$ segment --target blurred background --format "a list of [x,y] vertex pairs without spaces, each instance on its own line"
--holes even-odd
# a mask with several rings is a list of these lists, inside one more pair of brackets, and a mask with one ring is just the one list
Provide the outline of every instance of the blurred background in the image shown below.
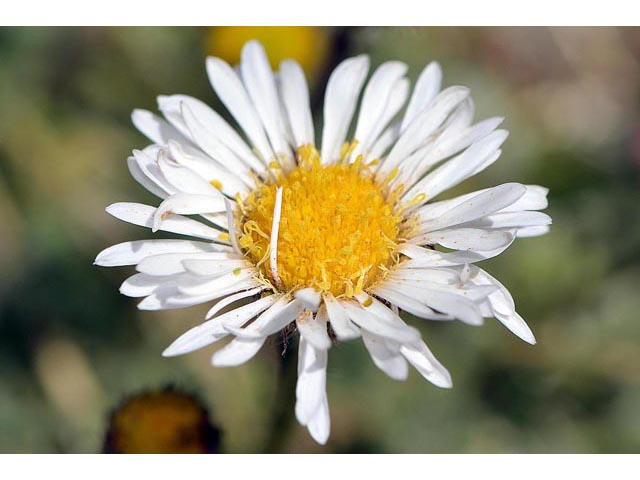
[[[194,422],[210,423],[209,431],[220,431],[220,452],[550,452],[640,452],[640,29],[592,28],[399,28],[221,27],[205,28],[0,28],[0,452],[101,452],[114,428],[114,410],[133,395],[147,391],[147,399],[171,386],[194,397]],[[209,366],[210,349],[168,360],[159,354],[179,333],[200,322],[207,307],[161,312],[137,312],[135,300],[121,296],[116,289],[133,269],[93,267],[96,253],[117,242],[150,237],[150,231],[113,220],[103,208],[116,201],[158,202],[130,177],[125,162],[131,150],[148,144],[129,122],[132,108],[154,109],[157,94],[186,93],[220,107],[207,82],[203,61],[208,53],[236,62],[241,45],[250,38],[261,39],[275,63],[290,56],[299,60],[308,74],[317,120],[328,72],[344,57],[367,52],[374,66],[390,58],[408,62],[412,80],[431,59],[443,65],[445,86],[460,84],[471,86],[479,118],[504,114],[510,135],[500,161],[482,174],[465,182],[452,195],[511,181],[549,186],[552,232],[545,237],[520,240],[503,255],[482,265],[510,289],[520,312],[535,332],[539,344],[529,347],[492,319],[479,329],[455,323],[413,321],[454,378],[454,390],[438,390],[413,371],[405,384],[392,381],[373,365],[360,341],[337,345],[330,352],[328,383],[332,434],[327,446],[318,446],[295,421],[290,371],[296,360],[294,344],[281,361],[282,342],[277,336],[249,364],[229,370]],[[161,428],[172,428],[166,418],[186,412],[180,401],[168,399],[138,438],[157,438]],[[139,410],[154,412],[155,399]],[[176,416],[176,425],[193,420]]]

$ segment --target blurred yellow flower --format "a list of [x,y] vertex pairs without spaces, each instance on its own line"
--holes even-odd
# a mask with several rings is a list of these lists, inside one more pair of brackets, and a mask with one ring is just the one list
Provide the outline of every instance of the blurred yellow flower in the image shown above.
[[114,412],[104,447],[105,453],[128,453],[133,454],[154,453],[158,454],[173,453],[217,453],[219,442],[219,431],[210,424],[207,411],[198,401],[191,396],[171,388],[167,388],[163,390],[139,394],[129,398]]
[[211,55],[221,58],[233,65],[239,63],[241,47],[249,40],[258,40],[264,45],[273,68],[277,69],[280,62],[286,59],[293,59],[299,62],[313,83],[314,77],[322,68],[326,61],[329,51],[329,36],[326,28],[309,26],[221,26],[209,28],[207,42],[207,52]]

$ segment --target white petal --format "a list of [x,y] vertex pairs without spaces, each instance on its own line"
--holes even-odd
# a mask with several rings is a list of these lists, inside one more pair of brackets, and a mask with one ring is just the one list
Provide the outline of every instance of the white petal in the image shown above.
[[426,231],[432,231],[472,221],[496,212],[513,204],[526,193],[526,189],[523,185],[516,183],[508,183],[488,189],[453,207],[436,218],[421,224],[421,230]]
[[251,289],[260,285],[256,280],[247,280],[238,282],[220,287],[200,295],[190,295],[184,294],[179,291],[179,286],[183,277],[178,277],[176,284],[176,293],[166,296],[163,300],[163,309],[172,309],[183,308],[210,302],[244,290]]
[[182,193],[215,196],[219,196],[219,191],[201,176],[189,168],[174,161],[168,159],[166,155],[161,154],[158,159],[158,165],[165,178],[177,191]]
[[399,353],[399,350],[394,350],[388,347],[387,342],[384,338],[363,330],[362,335],[364,343],[375,365],[392,379],[402,381],[406,380],[408,376],[408,366],[406,361],[403,356]]
[[547,188],[536,185],[526,185],[526,193],[516,202],[503,211],[541,210],[546,209],[548,205],[547,195],[549,190]]
[[180,283],[184,281],[184,276],[179,276],[177,280],[176,285],[172,292],[168,292],[162,295],[158,295],[158,290],[144,300],[149,300],[152,296],[157,296],[155,308],[144,308],[138,305],[138,308],[155,310],[164,309],[174,309],[183,308],[208,302],[222,298],[240,291],[255,288],[261,285],[254,279],[247,279],[235,283],[231,283],[222,287],[217,288],[198,295],[191,295],[180,292]]
[[255,356],[266,341],[266,337],[263,337],[255,339],[236,338],[222,349],[214,353],[212,357],[212,365],[218,367],[228,367],[241,365]]
[[426,108],[436,96],[440,89],[442,78],[442,72],[438,62],[431,62],[421,73],[417,81],[406,111],[401,124],[401,131],[405,131],[409,124],[414,120],[416,116]]
[[157,164],[157,158],[162,149],[162,148],[153,145],[147,147],[143,150],[133,150],[133,161],[137,164],[138,168],[148,180],[148,181],[157,186],[157,193],[160,198],[165,198],[169,195],[176,193],[175,189],[167,182]]
[[256,295],[265,289],[264,285],[256,288],[240,292],[226,297],[217,302],[207,313],[204,318],[208,320],[212,318],[224,308],[235,302],[248,297]]
[[328,81],[325,96],[323,113],[324,123],[322,136],[321,159],[323,163],[332,163],[338,160],[342,146],[345,140],[369,66],[369,59],[365,54],[344,60],[332,73]]
[[328,355],[326,349],[317,349],[302,336],[299,343],[298,362],[298,378],[296,388],[296,402],[295,409],[296,417],[302,426],[306,426],[309,421],[321,407],[323,402],[326,398],[326,371]]
[[[257,272],[255,268],[248,269],[243,269],[238,273],[234,271],[211,277],[192,275],[185,275],[178,285],[179,292],[188,296],[199,296],[230,288],[236,285],[246,285],[255,288],[257,281],[255,280]],[[237,287],[236,291],[242,289]]]
[[401,135],[380,168],[380,173],[384,176],[390,173],[391,171],[416,150],[438,129],[450,114],[469,94],[469,89],[462,87],[450,87],[439,94],[434,100],[429,107],[419,114],[416,118]]
[[235,252],[225,257],[212,258],[186,258],[181,262],[186,271],[195,275],[204,276],[216,276],[234,271],[239,274],[241,270],[249,268],[255,269],[255,266],[249,262],[245,257],[236,258],[239,256]]
[[459,282],[459,272],[454,269],[448,269],[444,268],[432,269],[425,268],[421,269],[414,269],[404,268],[404,264],[402,263],[388,273],[387,278],[398,280],[415,280],[426,281],[432,283],[440,283],[446,285],[452,285]]
[[507,315],[499,312],[494,312],[495,317],[507,328],[513,333],[524,341],[532,345],[536,345],[536,340],[534,335],[530,328],[519,314],[515,311]]
[[263,171],[265,167],[264,163],[258,159],[237,132],[216,112],[203,102],[195,98],[184,95],[172,95],[170,96],[158,96],[158,102],[159,108],[170,121],[178,122],[183,125],[183,129],[190,135],[189,130],[182,115],[182,104],[186,104],[209,134],[214,137],[223,144],[244,162],[246,166],[254,169],[259,172]]
[[515,311],[515,304],[508,290],[496,279],[483,270],[476,266],[469,266],[470,270],[470,276],[471,282],[477,285],[493,285],[498,287],[498,289],[490,295],[488,299],[490,302],[493,310],[506,314],[509,314]]
[[[449,129],[443,133],[436,147],[430,154],[430,158],[427,162],[432,164],[452,155],[456,154],[476,142],[485,137],[496,129],[503,121],[504,117],[494,117],[484,120],[472,126],[468,126],[460,131],[456,131],[456,129]],[[461,105],[463,106],[470,102],[470,98]]]
[[[471,200],[480,194],[490,191],[492,189],[484,189],[475,192],[452,198],[452,199],[429,203],[419,208],[415,212],[421,222],[426,223],[435,221],[444,214],[462,204]],[[542,187],[531,185],[524,185],[526,192],[517,201],[507,207],[502,209],[496,213],[519,212],[525,210],[534,210],[543,209],[547,207],[546,195],[548,190]]]
[[163,119],[149,111],[138,109],[133,111],[131,118],[133,123],[137,129],[155,143],[162,145],[166,145],[169,140],[174,140],[187,143],[190,141],[184,135]]
[[[163,221],[160,230],[173,233],[223,242],[220,238],[221,232],[202,223],[195,220],[177,215],[172,215]],[[107,213],[123,221],[137,225],[152,228],[154,223],[154,215],[157,209],[153,207],[143,204],[122,202],[113,204],[106,208]]]
[[387,151],[398,138],[399,130],[399,124],[395,123],[390,126],[380,135],[372,146],[368,155],[367,156],[368,159],[380,159]]
[[476,251],[489,251],[501,248],[511,244],[515,236],[515,231],[505,230],[493,230],[474,228],[458,228],[454,229],[447,229],[420,235],[411,239],[410,242],[422,245],[427,244],[433,245],[438,244],[446,248],[457,250]]
[[478,252],[464,251],[457,251],[445,253],[421,247],[407,243],[403,243],[398,250],[403,254],[411,258],[402,265],[406,268],[430,268],[447,267],[461,265],[468,263],[474,263],[495,257],[505,251],[510,245],[494,250]]
[[364,91],[357,122],[354,137],[358,142],[352,158],[361,152],[367,151],[369,147],[376,139],[378,135],[386,125],[381,125],[392,92],[397,83],[406,73],[408,65],[397,61],[390,61],[382,64],[375,70]]
[[489,228],[493,229],[500,228],[515,228],[522,229],[526,227],[544,227],[550,225],[552,221],[551,217],[544,213],[536,211],[523,211],[519,212],[505,212],[497,213],[483,217],[471,222],[465,224],[465,227],[480,228]]
[[186,95],[159,95],[156,98],[158,108],[162,113],[166,120],[188,139],[193,140],[182,115],[181,108],[183,102],[189,102],[198,103],[204,105],[204,102]]
[[403,198],[412,199],[420,193],[424,192],[428,199],[432,199],[442,192],[454,186],[478,172],[497,159],[500,152],[499,148],[509,135],[505,130],[496,130],[481,140],[475,143],[462,153],[450,160],[429,174],[406,193]]
[[341,304],[353,322],[362,328],[367,330],[375,334],[401,343],[415,341],[420,338],[419,332],[412,327],[389,322],[385,319],[373,315],[360,305],[351,301],[342,301]]
[[419,301],[398,291],[385,287],[384,282],[375,287],[374,293],[378,296],[401,308],[401,309],[418,317],[431,320],[453,320],[454,318],[447,315],[436,313],[435,311]]
[[221,191],[228,196],[233,197],[239,193],[242,195],[248,192],[248,184],[253,185],[253,180],[250,179],[250,175],[245,168],[236,169],[235,173],[228,170],[213,160],[204,153],[194,148],[186,149],[181,145],[176,142],[170,141],[169,146],[170,156],[178,163],[191,169],[209,183],[213,182],[222,184]]
[[262,315],[254,322],[240,331],[233,331],[234,335],[243,336],[248,338],[265,337],[280,331],[290,323],[294,321],[298,315],[302,313],[304,307],[301,302],[294,300],[283,306],[277,305]]
[[254,317],[274,305],[280,296],[271,295],[259,299],[251,303],[235,309],[212,319],[193,328],[182,335],[171,344],[163,353],[164,357],[180,355],[191,352],[213,343],[226,336],[227,332],[222,325],[223,323],[241,326]]
[[130,297],[142,297],[150,295],[162,285],[175,285],[175,281],[170,277],[164,277],[152,276],[141,273],[138,273],[124,280],[120,288],[120,293]]
[[364,293],[356,296],[357,299],[363,309],[370,314],[388,323],[401,328],[406,326],[403,320],[395,313],[380,301]]
[[[414,298],[429,307],[439,312],[441,312],[456,318],[465,323],[476,326],[483,324],[483,318],[480,309],[474,302],[475,298],[470,298],[452,289],[449,291],[439,289],[420,287],[409,285],[405,282],[400,282],[396,284],[390,281],[384,281],[384,287]],[[486,297],[490,291],[483,291],[480,293]]]
[[432,142],[427,142],[424,147],[413,155],[411,160],[407,160],[405,163],[414,162],[415,164],[411,172],[411,176],[405,175],[401,177],[408,186],[412,186],[428,171],[435,165],[447,158],[460,152],[486,136],[497,128],[504,119],[500,117],[490,118],[472,126],[464,125],[472,120],[466,116],[473,114],[467,112],[466,105],[472,105],[472,99],[468,98],[461,103],[449,119],[441,134],[435,137]]
[[281,94],[292,131],[295,143],[297,147],[309,144],[314,146],[314,127],[311,112],[308,87],[303,70],[298,63],[292,60],[285,60],[280,65],[280,69],[279,74],[280,78]]
[[188,253],[211,252],[219,251],[222,247],[211,243],[183,240],[140,240],[121,243],[107,248],[99,253],[94,262],[98,266],[116,266],[135,265],[144,257],[166,253]]
[[[161,285],[139,303],[138,302],[137,308],[141,310],[161,310],[175,308],[179,307],[171,307],[167,306],[168,299],[178,294],[175,282],[171,282],[166,284]],[[163,280],[169,277],[159,277],[158,278]]]
[[517,237],[522,238],[534,237],[544,235],[550,231],[549,226],[534,226],[530,227],[519,228],[517,231]]
[[[437,138],[438,150],[442,149],[443,146],[457,143],[466,136],[465,133],[469,130],[474,118],[475,112],[475,104],[471,96],[467,96],[454,110],[444,123],[441,134]],[[460,148],[460,150],[474,142],[468,141],[464,141],[465,145]],[[493,128],[478,137],[481,138],[487,135]],[[454,147],[450,147],[449,150]]]
[[342,341],[346,341],[360,337],[360,330],[356,325],[352,323],[346,312],[341,305],[335,298],[331,292],[325,292],[323,298],[330,324],[338,339]]
[[302,302],[305,307],[315,312],[318,310],[321,300],[321,291],[314,288],[304,288],[294,292],[294,297],[301,302]]
[[424,290],[422,298],[429,307],[454,317],[467,324],[477,326],[483,323],[482,315],[477,305],[472,301],[462,296],[451,293],[432,290]]
[[211,132],[211,128],[195,115],[188,104],[182,104],[182,114],[185,122],[196,143],[213,161],[209,162],[217,164],[219,170],[234,173],[247,181],[250,177],[249,172],[249,167],[230,149]]
[[277,261],[277,255],[279,231],[282,206],[283,187],[277,187],[272,217],[272,222],[269,247],[269,261],[272,275],[274,282],[280,290],[282,287],[282,283],[278,274]]
[[320,444],[324,445],[327,441],[330,434],[330,420],[328,402],[325,397],[320,407],[309,421],[307,425],[308,430],[313,439]]
[[308,310],[307,310],[297,317],[296,324],[301,336],[315,348],[327,350],[331,345],[331,340],[327,332],[327,318],[326,309],[321,308],[315,316]]
[[[388,135],[387,130],[390,123],[405,104],[410,88],[410,83],[408,79],[403,78],[394,85],[383,113],[372,132],[367,143],[366,148],[367,149],[364,153],[366,159],[379,159],[381,155],[373,155],[382,147],[384,147],[384,142],[388,140],[382,137],[382,144],[380,143],[381,137]],[[397,123],[391,127],[393,135],[393,142],[397,137],[399,124]]]
[[386,286],[421,301],[425,301],[429,293],[425,293],[426,291],[431,292],[442,292],[461,296],[474,302],[482,302],[492,293],[499,288],[495,285],[485,284],[487,285],[464,284],[460,281],[453,285],[416,280],[408,280],[396,281],[388,277],[383,283]]
[[526,342],[533,345],[537,342],[531,330],[522,318],[515,310],[515,305],[512,297],[508,290],[496,279],[483,270],[475,266],[470,266],[470,280],[474,283],[480,285],[492,285],[499,288],[489,295],[487,300],[491,308],[492,313],[506,328]]
[[226,209],[223,196],[218,192],[216,196],[211,195],[189,194],[182,194],[180,193],[173,195],[162,202],[154,214],[152,231],[157,231],[167,218],[177,214],[187,214],[185,215],[222,212]]
[[161,276],[172,275],[186,272],[183,261],[187,259],[198,259],[198,261],[203,261],[207,259],[218,260],[237,260],[237,254],[230,252],[172,252],[170,253],[160,253],[146,256],[137,263],[136,269],[140,272],[150,275]]
[[243,85],[236,72],[225,62],[219,58],[209,57],[206,63],[207,70],[210,82],[222,102],[233,116],[256,148],[264,160],[268,163],[274,156],[273,152],[265,134],[261,121]]
[[[459,138],[462,132],[472,121],[474,107],[472,99],[468,97],[455,108],[451,114],[436,131],[426,139],[416,151],[403,161],[402,169],[394,179],[393,184],[402,184],[407,188],[413,186],[430,168],[455,152],[449,153],[446,146]],[[469,145],[464,145],[461,149],[465,148]]]
[[278,155],[286,155],[291,157],[291,150],[286,138],[284,127],[285,123],[282,117],[277,89],[273,73],[263,47],[259,42],[254,40],[246,43],[242,50],[240,67],[242,74],[242,80],[257,112],[261,119],[274,151]]
[[400,350],[401,354],[414,366],[423,377],[435,385],[442,388],[452,388],[451,376],[445,367],[436,359],[423,341],[414,344],[408,345],[401,345]]
[[127,165],[132,176],[137,182],[150,192],[163,200],[169,194],[151,178],[146,173],[139,164],[135,157],[129,157],[127,160]]

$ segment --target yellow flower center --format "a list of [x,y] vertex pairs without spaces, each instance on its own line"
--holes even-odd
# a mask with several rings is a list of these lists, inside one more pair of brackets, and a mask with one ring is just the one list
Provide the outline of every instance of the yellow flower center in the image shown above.
[[[274,169],[273,180],[262,184],[239,203],[242,215],[239,243],[246,255],[260,268],[261,276],[284,292],[312,286],[339,295],[351,296],[362,291],[376,282],[390,266],[397,262],[397,242],[402,229],[402,217],[397,211],[399,189],[389,190],[388,181],[381,184],[375,181],[371,170],[359,160],[351,164],[344,162],[331,165],[321,165],[317,151],[311,146],[298,149],[298,166],[286,174]],[[269,258],[270,242],[277,191],[282,186],[282,201],[277,248],[277,272],[279,279],[274,278]]]

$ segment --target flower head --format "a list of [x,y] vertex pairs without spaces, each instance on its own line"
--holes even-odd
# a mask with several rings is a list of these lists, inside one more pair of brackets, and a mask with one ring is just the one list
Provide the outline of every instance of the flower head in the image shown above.
[[[334,337],[340,341],[361,337],[376,366],[394,379],[405,380],[411,363],[427,380],[442,388],[452,387],[450,375],[427,348],[418,330],[404,323],[400,310],[428,320],[458,320],[474,326],[493,316],[526,342],[536,343],[532,332],[517,313],[510,293],[494,278],[474,264],[504,252],[516,238],[545,234],[551,221],[545,213],[547,190],[543,187],[510,183],[438,202],[439,194],[487,168],[499,157],[508,132],[498,129],[502,118],[490,118],[473,124],[474,107],[467,87],[440,88],[442,72],[435,62],[425,67],[411,93],[404,63],[393,61],[379,65],[366,83],[370,60],[364,55],[344,60],[331,75],[326,88],[321,143],[316,147],[307,83],[299,64],[287,59],[274,74],[259,42],[246,43],[237,70],[218,58],[207,58],[207,71],[214,90],[240,127],[240,134],[210,107],[192,97],[177,95],[157,97],[164,119],[141,109],[133,112],[133,122],[153,143],[127,160],[134,179],[163,200],[158,207],[121,202],[106,209],[120,220],[197,239],[129,241],[100,252],[95,263],[106,266],[135,265],[138,272],[123,283],[121,293],[143,298],[138,307],[152,311],[214,302],[203,323],[182,335],[165,350],[164,356],[183,355],[232,336],[232,341],[212,355],[214,366],[239,365],[254,357],[268,337],[295,322],[300,335],[296,417],[319,443],[327,442],[330,425],[325,383],[328,352]],[[347,136],[358,107],[353,138]]]
[[168,386],[164,389],[140,393],[125,399],[111,415],[104,446],[104,453],[219,453],[220,432],[211,422],[206,408],[193,396]]

